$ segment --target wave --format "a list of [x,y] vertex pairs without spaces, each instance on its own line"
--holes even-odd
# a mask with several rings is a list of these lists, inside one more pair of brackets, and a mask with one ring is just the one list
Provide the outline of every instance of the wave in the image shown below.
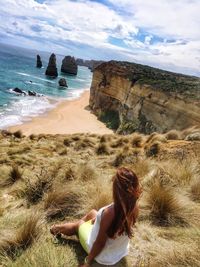
[[13,101],[6,107],[2,110],[1,109],[0,120],[0,129],[5,129],[11,126],[16,125],[22,124],[25,121],[31,120],[32,117],[35,117],[51,109],[56,106],[57,102],[54,101],[54,103],[51,101],[46,97],[36,98],[38,97],[30,97],[26,96],[28,97],[21,98],[18,100]]
[[26,73],[20,72],[15,72],[18,74],[24,76],[31,76],[31,75]]
[[40,80],[49,82],[50,83],[55,84],[55,82],[48,79],[38,77],[34,75],[31,75],[27,73],[21,72],[15,72],[18,74],[23,76],[30,77]]

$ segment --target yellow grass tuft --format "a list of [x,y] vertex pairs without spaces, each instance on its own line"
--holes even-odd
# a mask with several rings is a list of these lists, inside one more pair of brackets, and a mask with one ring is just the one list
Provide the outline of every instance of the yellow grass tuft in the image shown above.
[[38,213],[32,213],[31,215],[26,218],[21,226],[16,230],[14,230],[10,232],[5,233],[1,235],[0,244],[0,254],[3,255],[7,255],[12,258],[14,258],[19,255],[24,250],[25,250],[32,245],[35,240],[39,237],[40,231],[40,226],[41,222]]
[[182,139],[181,134],[181,132],[176,130],[172,130],[168,131],[165,135],[166,139],[169,140],[178,140]]
[[163,186],[160,182],[156,182],[147,190],[147,194],[146,199],[147,205],[150,210],[150,220],[157,225],[165,226],[172,225],[181,225],[186,222],[185,221],[184,210],[183,205],[178,198],[177,195],[176,191],[172,188],[168,186]]
[[200,202],[200,178],[199,176],[195,176],[192,181],[191,183],[190,192],[191,197],[194,201],[199,202]]
[[107,144],[108,143],[102,142],[104,143],[99,143],[98,148],[97,146],[96,151],[97,155],[109,155],[110,154],[110,150]]
[[44,208],[46,211],[46,216],[48,220],[53,219],[59,218],[63,218],[66,216],[75,216],[75,215],[80,208],[80,193],[78,190],[78,188],[74,190],[70,190],[70,189],[66,187],[60,186],[61,187],[56,187],[51,191],[47,193],[44,197]]

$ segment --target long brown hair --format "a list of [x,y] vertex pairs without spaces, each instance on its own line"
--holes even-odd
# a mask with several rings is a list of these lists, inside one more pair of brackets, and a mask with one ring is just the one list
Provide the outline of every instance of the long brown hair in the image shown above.
[[126,233],[130,239],[132,236],[132,227],[136,220],[134,211],[136,204],[136,202],[139,196],[139,182],[138,178],[134,172],[126,168],[123,167],[118,169],[116,174],[113,178],[113,192],[114,208],[114,212],[115,216],[107,232],[107,233],[110,238],[114,238],[116,234],[120,235]]

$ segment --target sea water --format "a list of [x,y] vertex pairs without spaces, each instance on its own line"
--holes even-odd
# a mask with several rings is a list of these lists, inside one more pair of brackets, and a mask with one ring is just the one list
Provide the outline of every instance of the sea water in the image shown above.
[[[64,99],[73,99],[79,97],[84,90],[90,88],[92,78],[92,74],[88,68],[78,66],[78,75],[76,76],[66,75],[60,72],[61,64],[63,57],[65,56],[56,54],[58,73],[58,77],[54,79],[45,76],[45,72],[48,62],[49,57],[51,53],[35,51],[7,45],[0,44],[0,129],[5,129],[13,125],[21,124],[25,121],[29,120],[33,117],[43,113],[52,108],[58,103]],[[17,87],[25,91],[30,90],[45,95],[41,97],[25,96],[19,96],[11,92],[11,90],[9,89]],[[42,69],[36,68],[36,54],[40,54],[43,65]],[[64,78],[67,80],[68,88],[63,88],[58,85],[59,78]]]

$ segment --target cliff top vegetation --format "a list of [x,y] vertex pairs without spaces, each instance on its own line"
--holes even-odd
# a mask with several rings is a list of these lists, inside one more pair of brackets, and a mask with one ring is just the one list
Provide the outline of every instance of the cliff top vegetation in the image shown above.
[[200,99],[200,78],[198,77],[175,73],[163,70],[145,65],[140,64],[121,61],[110,61],[100,64],[96,69],[104,72],[108,72],[112,75],[118,75],[123,76],[128,79],[134,84],[137,83],[141,85],[149,85],[154,89],[158,89],[162,90],[166,92],[172,92],[182,94],[192,98]]

